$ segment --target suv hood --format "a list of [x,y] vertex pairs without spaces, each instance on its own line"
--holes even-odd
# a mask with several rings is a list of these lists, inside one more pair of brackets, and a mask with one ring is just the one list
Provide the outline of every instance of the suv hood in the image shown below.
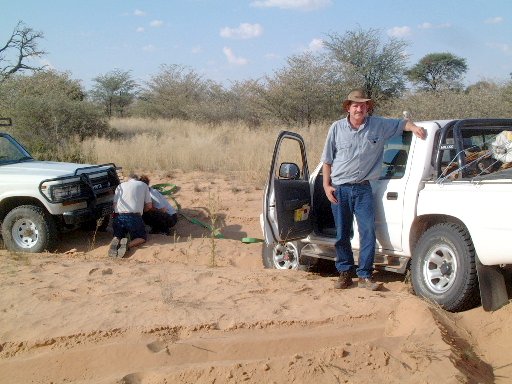
[[43,179],[53,178],[63,176],[73,175],[78,168],[93,166],[89,164],[81,164],[45,161],[26,161],[20,163],[1,165],[0,168],[0,176],[17,176],[21,175],[25,176],[37,176]]

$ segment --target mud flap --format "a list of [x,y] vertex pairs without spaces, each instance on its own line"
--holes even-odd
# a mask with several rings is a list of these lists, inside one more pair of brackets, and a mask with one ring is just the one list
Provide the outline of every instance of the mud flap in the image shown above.
[[498,266],[491,266],[483,265],[477,257],[476,262],[479,284],[482,306],[485,311],[494,311],[500,308],[504,305],[508,303],[508,295],[506,287],[504,275]]

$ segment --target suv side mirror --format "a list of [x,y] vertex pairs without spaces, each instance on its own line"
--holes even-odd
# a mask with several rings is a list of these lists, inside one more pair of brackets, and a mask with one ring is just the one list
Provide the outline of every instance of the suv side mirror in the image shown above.
[[298,165],[294,163],[283,163],[280,165],[279,172],[279,178],[288,179],[299,179],[300,173],[300,171]]

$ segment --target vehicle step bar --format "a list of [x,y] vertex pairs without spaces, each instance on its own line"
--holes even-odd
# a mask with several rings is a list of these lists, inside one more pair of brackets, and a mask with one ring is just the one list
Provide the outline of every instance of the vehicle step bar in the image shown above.
[[[405,274],[410,260],[410,258],[405,256],[394,256],[379,254],[375,255],[374,265],[377,270],[384,270],[398,273]],[[332,246],[315,244],[310,243],[305,245],[300,252],[301,256],[305,256],[322,259],[329,260],[334,262],[335,258],[334,248]],[[354,258],[355,264],[357,264],[358,256],[358,251],[354,250]]]

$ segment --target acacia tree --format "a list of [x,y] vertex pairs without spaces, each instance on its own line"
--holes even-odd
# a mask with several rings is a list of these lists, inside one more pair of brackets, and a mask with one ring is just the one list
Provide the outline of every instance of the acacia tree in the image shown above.
[[126,107],[132,103],[137,93],[137,84],[131,77],[130,71],[123,71],[119,69],[115,69],[105,75],[101,75],[93,79],[94,84],[91,93],[90,93],[93,100],[103,105],[106,115],[110,118],[115,113],[122,117],[125,113]]
[[138,107],[151,116],[157,116],[165,118],[175,118],[190,119],[195,117],[198,113],[197,109],[209,95],[213,82],[205,81],[197,72],[185,66],[177,65],[162,65],[159,73],[151,78],[141,96]]
[[27,60],[40,57],[47,53],[43,50],[39,49],[38,44],[40,39],[44,38],[44,34],[39,31],[35,31],[31,28],[24,25],[23,21],[19,21],[5,44],[0,47],[0,83],[13,74],[24,70],[39,71],[45,69],[46,66],[34,66],[27,63]]
[[333,80],[328,66],[318,57],[309,52],[292,56],[287,59],[287,67],[275,72],[273,77],[265,76],[264,83],[254,84],[253,90],[257,93],[260,107],[265,110],[268,117],[277,119],[286,124],[297,124],[309,127],[315,121],[331,117],[336,103],[337,93],[334,88],[338,86]]
[[425,56],[415,65],[409,70],[406,73],[409,80],[423,90],[433,91],[448,90],[458,90],[462,88],[462,78],[468,69],[465,59],[454,55],[450,53],[432,53]]
[[334,33],[328,35],[328,40],[324,41],[324,45],[328,52],[328,56],[333,66],[333,71],[339,73],[339,81],[346,89],[363,88],[369,96],[377,102],[392,97],[399,96],[405,89],[405,74],[407,56],[405,52],[408,43],[400,39],[392,38],[385,42],[381,40],[380,31],[375,29],[364,30],[360,28],[341,35]]

